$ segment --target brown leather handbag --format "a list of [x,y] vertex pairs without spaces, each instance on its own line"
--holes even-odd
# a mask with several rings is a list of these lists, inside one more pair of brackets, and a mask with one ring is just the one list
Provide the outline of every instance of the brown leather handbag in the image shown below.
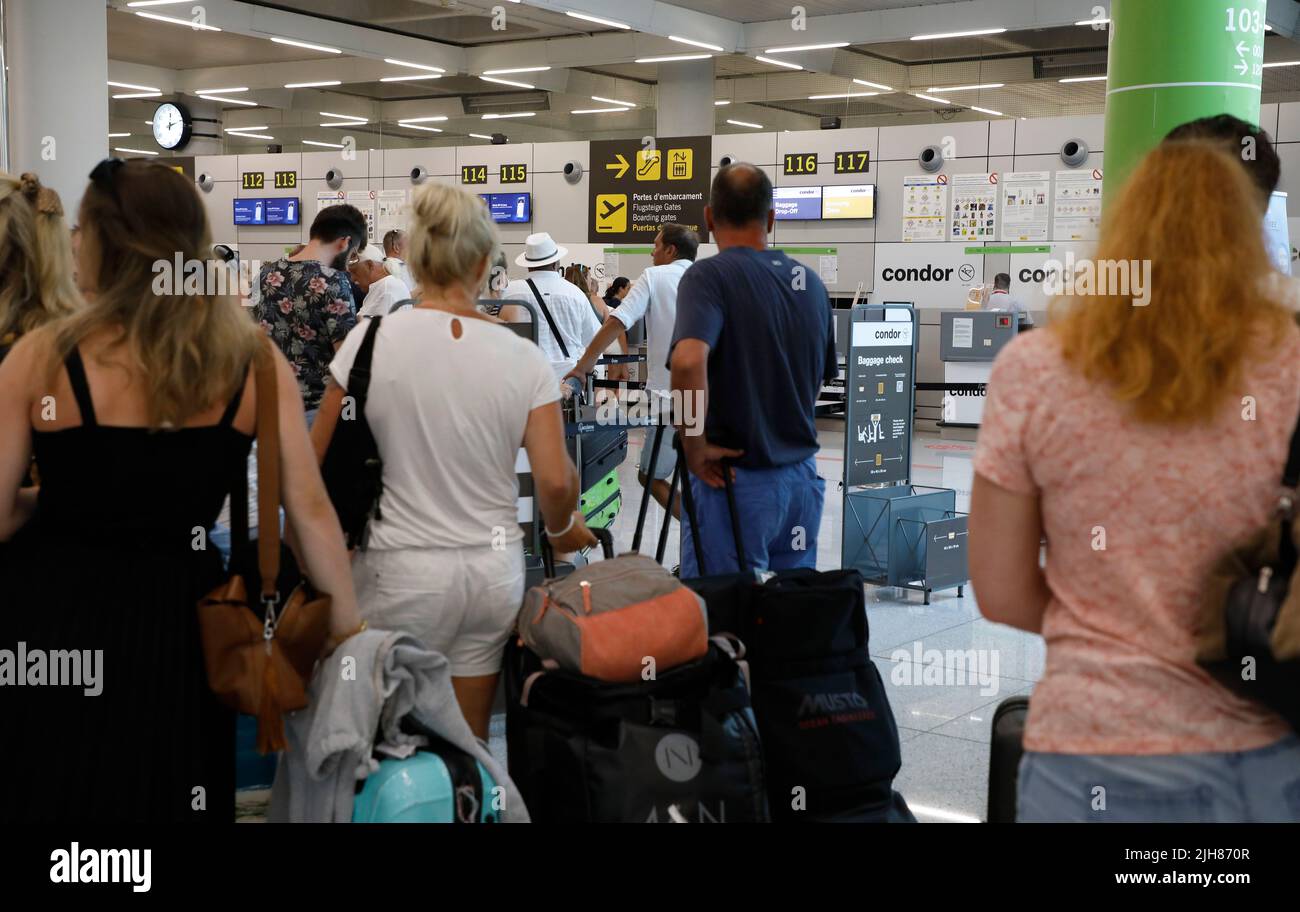
[[[198,602],[198,615],[206,672],[211,689],[225,705],[258,719],[258,750],[263,754],[286,749],[283,714],[307,706],[307,683],[326,642],[330,623],[330,596],[313,592],[294,564],[293,556],[280,542],[280,437],[275,367],[269,342],[256,354],[258,518],[259,532],[254,563],[248,538],[248,498],[245,466],[239,466],[231,497],[232,554],[230,578]],[[249,595],[253,590],[261,593],[258,605],[250,604]]]

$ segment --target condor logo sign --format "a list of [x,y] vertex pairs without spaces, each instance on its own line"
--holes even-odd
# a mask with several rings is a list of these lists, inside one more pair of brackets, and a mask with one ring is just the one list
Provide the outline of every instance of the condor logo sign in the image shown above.
[[796,715],[798,728],[818,728],[874,719],[876,715],[866,698],[856,692],[844,692],[842,693],[812,693],[804,695]]
[[913,339],[913,324],[909,322],[860,322],[853,324],[852,347],[911,347]]
[[930,263],[923,267],[899,267],[895,268],[885,267],[881,273],[883,281],[894,282],[946,282],[951,280],[955,268],[936,266]]

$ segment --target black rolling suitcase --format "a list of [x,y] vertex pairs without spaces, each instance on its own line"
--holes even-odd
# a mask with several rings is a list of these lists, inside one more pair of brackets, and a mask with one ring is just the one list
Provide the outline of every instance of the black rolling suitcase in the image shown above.
[[[902,762],[896,723],[878,670],[870,658],[863,581],[858,571],[795,570],[773,573],[747,572],[682,581],[706,599],[711,633],[733,632],[746,647],[751,674],[751,697],[763,744],[769,800],[774,822],[822,822],[843,821],[916,822],[902,797],[891,786]],[[745,552],[729,475],[727,487],[738,562]],[[677,461],[686,517],[694,517],[695,509],[681,453]],[[698,537],[694,538],[698,565],[707,568]]]
[[987,822],[992,823],[1012,823],[1016,822],[1018,769],[1023,753],[1023,739],[1030,697],[1024,695],[1015,695],[1001,702],[993,715],[990,754]]
[[[505,663],[508,766],[535,822],[767,822],[769,818],[761,748],[742,665],[716,644],[698,661],[661,671],[654,680],[619,685],[571,672],[544,668],[541,658],[514,638],[507,648]],[[606,559],[612,556],[612,538],[599,532]]]

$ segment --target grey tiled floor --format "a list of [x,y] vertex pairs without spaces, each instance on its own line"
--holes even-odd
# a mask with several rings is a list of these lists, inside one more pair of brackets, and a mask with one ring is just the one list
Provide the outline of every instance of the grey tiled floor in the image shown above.
[[[994,708],[1005,697],[1029,691],[1042,673],[1044,654],[1042,638],[982,620],[970,587],[960,599],[954,590],[933,593],[931,605],[925,605],[919,592],[867,586],[867,607],[871,650],[882,676],[901,732],[903,766],[895,784],[922,822],[977,821],[986,814],[989,729]],[[918,434],[913,444],[913,484],[956,489],[958,510],[967,510],[974,444]],[[836,424],[826,423],[820,435],[822,448],[817,458],[820,473],[827,481],[827,497],[818,542],[818,569],[839,567],[843,509],[838,483],[842,475],[843,432]],[[623,509],[613,529],[617,552],[630,550],[641,493],[635,472],[641,449],[641,431],[632,431],[628,459],[620,470]],[[664,512],[651,502],[641,551],[653,555]],[[504,716],[494,719],[491,746],[496,757],[505,761]],[[671,568],[678,562],[677,524],[673,524],[663,562]],[[986,676],[977,680],[970,672],[971,657],[984,659]]]

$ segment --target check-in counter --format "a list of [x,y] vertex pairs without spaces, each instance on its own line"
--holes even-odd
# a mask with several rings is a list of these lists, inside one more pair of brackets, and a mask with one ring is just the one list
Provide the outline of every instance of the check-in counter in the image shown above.
[[943,363],[945,390],[943,402],[943,418],[939,425],[944,428],[978,428],[981,422],[985,393],[968,385],[987,383],[995,356],[1020,332],[1016,314],[1011,312],[964,311],[945,311],[940,314],[940,358]]

